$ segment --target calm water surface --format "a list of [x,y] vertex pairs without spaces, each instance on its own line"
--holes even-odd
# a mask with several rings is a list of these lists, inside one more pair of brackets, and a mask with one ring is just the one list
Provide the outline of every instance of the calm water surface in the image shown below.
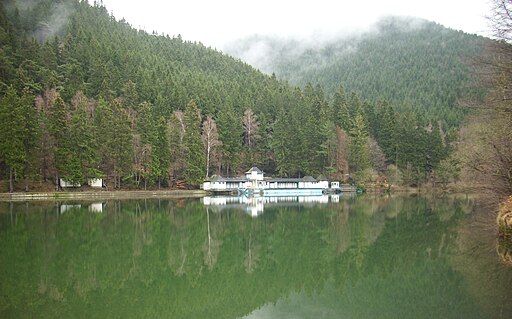
[[0,318],[357,318],[512,318],[512,267],[505,262],[509,252],[497,246],[493,231],[473,221],[477,210],[469,199],[407,197],[387,198],[359,197],[353,198],[320,197],[260,198],[217,198],[166,200],[162,199],[59,202],[0,203]]

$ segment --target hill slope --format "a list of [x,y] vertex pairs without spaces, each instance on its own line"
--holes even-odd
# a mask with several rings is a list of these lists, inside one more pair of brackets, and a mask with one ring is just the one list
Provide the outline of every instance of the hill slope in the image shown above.
[[[91,6],[85,1],[72,0],[50,1],[45,0],[33,1],[7,1],[3,24],[12,23],[11,30],[5,29],[11,38],[2,43],[10,44],[10,49],[4,51],[8,57],[3,65],[4,72],[1,81],[8,84],[15,82],[17,77],[16,70],[27,58],[37,64],[32,74],[27,75],[27,81],[33,81],[39,93],[46,87],[56,85],[62,88],[61,93],[65,99],[69,99],[80,89],[89,97],[97,97],[106,84],[114,97],[122,95],[124,85],[129,81],[135,83],[138,99],[134,103],[148,101],[168,111],[183,107],[191,98],[195,99],[205,113],[214,113],[219,103],[231,103],[236,105],[253,106],[255,100],[250,97],[266,92],[267,85],[277,87],[275,81],[270,85],[271,79],[247,64],[198,43],[184,42],[180,37],[152,34],[134,29],[124,20],[116,21],[103,6]],[[36,38],[25,46],[22,40],[27,38]]]
[[148,33],[133,29],[126,21],[116,21],[102,5],[75,0],[19,0],[0,2],[0,179],[9,180],[9,188],[28,189],[28,183],[22,186],[19,181],[65,181],[82,184],[89,178],[103,177],[112,188],[131,187],[135,188],[198,185],[211,174],[236,175],[255,165],[271,175],[290,176],[320,175],[340,179],[352,178],[363,183],[385,173],[388,164],[394,164],[404,171],[403,183],[416,184],[424,180],[437,168],[449,150],[447,127],[413,112],[396,112],[395,107],[386,103],[368,103],[368,97],[337,90],[332,101],[320,86],[305,85],[302,90],[261,72],[241,61],[197,43],[185,42],[180,38]]
[[485,40],[480,37],[445,28],[435,23],[417,19],[390,17],[380,21],[371,30],[355,35],[336,36],[324,41],[311,38],[299,40],[255,36],[241,40],[227,46],[226,51],[269,73],[275,73],[278,77],[302,86],[309,82],[321,85],[328,94],[333,94],[341,83],[347,91],[355,91],[371,101],[385,99],[399,109],[409,106],[433,119],[441,119],[451,126],[455,125],[460,121],[463,111],[456,107],[457,101],[468,93],[470,83],[469,66],[473,59],[479,55]]

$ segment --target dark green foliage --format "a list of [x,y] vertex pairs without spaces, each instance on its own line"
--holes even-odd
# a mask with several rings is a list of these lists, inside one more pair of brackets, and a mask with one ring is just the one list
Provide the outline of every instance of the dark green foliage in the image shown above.
[[[296,176],[337,176],[362,171],[371,168],[369,140],[374,149],[386,155],[387,163],[415,173],[415,181],[423,181],[447,155],[448,148],[444,131],[447,123],[455,123],[459,114],[451,108],[465,77],[462,67],[450,57],[444,57],[435,49],[431,55],[442,61],[432,67],[433,84],[423,78],[423,66],[432,64],[431,60],[409,66],[410,56],[425,48],[425,35],[417,30],[406,32],[384,32],[384,39],[398,44],[393,60],[382,60],[391,52],[373,53],[364,61],[350,53],[353,68],[344,73],[332,66],[319,72],[331,78],[325,82],[309,71],[302,74],[324,86],[304,83],[304,88],[294,88],[273,76],[267,76],[247,64],[198,43],[185,42],[180,38],[134,30],[126,21],[116,21],[101,4],[90,5],[87,1],[67,0],[57,1],[41,0],[19,8],[12,2],[5,6],[0,5],[0,97],[2,101],[2,134],[13,138],[4,142],[0,178],[6,178],[11,171],[45,181],[62,178],[75,183],[83,183],[89,178],[104,177],[110,187],[158,187],[200,184],[205,177],[205,152],[201,137],[201,124],[208,115],[216,122],[221,144],[211,174],[238,175],[254,164],[260,167],[269,175]],[[425,30],[436,41],[446,38],[447,52],[452,52],[454,44],[466,44],[467,36],[428,25]],[[418,82],[439,85],[439,68],[452,68],[454,78],[446,76],[449,97],[445,96],[444,86],[436,98]],[[250,109],[257,120],[254,132],[244,135],[243,119],[245,110]],[[373,42],[368,36],[354,42],[360,52],[386,51],[379,45],[370,51]],[[320,54],[333,58],[333,65],[345,60],[332,53],[347,44],[342,44]],[[397,94],[392,94],[377,80],[396,85]],[[431,101],[434,106],[424,113],[424,101]],[[54,12],[64,13],[58,24],[54,20]],[[404,37],[410,41],[412,48],[405,48]],[[417,74],[419,81],[412,81],[411,72]],[[377,97],[385,97],[378,103],[373,103]],[[409,113],[403,112],[411,101]],[[341,75],[356,79],[349,81]],[[339,83],[346,83],[347,91]]]
[[58,95],[55,101],[50,107],[49,114],[49,133],[53,143],[52,153],[54,154],[54,162],[56,173],[56,179],[58,179],[60,175],[70,175],[68,163],[70,154],[69,146],[73,143],[67,140],[69,136],[69,124],[67,120],[68,111],[64,100]]
[[189,183],[196,186],[200,185],[203,182],[206,175],[205,165],[206,161],[203,144],[201,138],[200,132],[201,124],[201,114],[194,100],[191,100],[187,105],[184,112],[185,130],[184,140],[186,165],[184,176]]
[[9,173],[10,186],[8,190],[13,191],[12,181],[13,183],[14,174],[22,174],[28,159],[28,152],[31,151],[33,140],[28,140],[27,137],[34,137],[30,130],[31,127],[36,127],[36,123],[31,122],[30,114],[35,111],[31,109],[32,103],[25,94],[21,97],[18,96],[15,89],[11,86],[8,90],[5,96],[0,98],[0,162],[7,166]]
[[98,151],[101,156],[101,162],[100,167],[105,176],[113,180],[113,187],[120,187],[120,183],[121,177],[130,173],[133,156],[132,139],[132,132],[130,122],[127,113],[121,106],[118,100],[113,100],[110,103],[100,98],[96,111],[95,118],[95,126],[99,148]]
[[98,147],[99,149],[97,134],[93,121],[94,117],[94,102],[91,101],[79,91],[72,100],[73,108],[71,115],[71,120],[68,141],[72,143],[69,145],[70,153],[70,157],[74,166],[74,172],[71,177],[67,175],[66,179],[76,183],[82,182],[88,178],[93,178],[100,177],[101,173],[98,169],[100,162]]
[[363,115],[359,113],[353,119],[350,130],[348,132],[351,139],[350,150],[350,154],[349,163],[351,163],[351,171],[358,171],[363,170],[369,167],[368,140],[368,130]]
[[225,172],[228,176],[238,171],[240,163],[240,153],[242,149],[243,132],[242,121],[242,115],[236,114],[234,108],[228,103],[219,107],[219,112],[217,122],[219,137],[222,142],[221,150],[223,159],[223,167],[221,168],[221,172]]

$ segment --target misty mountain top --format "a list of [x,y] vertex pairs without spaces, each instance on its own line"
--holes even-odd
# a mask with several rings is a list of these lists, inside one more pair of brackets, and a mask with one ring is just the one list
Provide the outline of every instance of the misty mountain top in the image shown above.
[[326,59],[333,60],[334,57],[344,56],[357,53],[360,43],[364,41],[377,40],[392,36],[411,36],[418,32],[426,31],[436,33],[454,31],[439,24],[419,18],[409,17],[389,16],[380,19],[376,23],[365,28],[356,28],[339,30],[328,33],[324,32],[315,32],[303,37],[294,36],[264,35],[257,34],[227,43],[223,49],[225,53],[239,58],[264,72],[270,74],[274,72],[280,76],[286,78],[294,83],[301,82],[283,75],[279,66],[296,63],[299,58],[304,62],[304,68],[326,66],[330,63]]
[[374,102],[384,99],[388,101],[400,110],[411,108],[419,112],[425,112],[445,120],[452,125],[457,125],[465,112],[457,107],[457,102],[468,94],[479,94],[467,89],[471,85],[471,74],[468,62],[480,55],[480,51],[486,38],[447,28],[439,24],[422,19],[392,16],[380,20],[372,26],[363,30],[346,30],[329,34],[314,34],[304,38],[288,38],[256,35],[232,43],[224,48],[225,52],[240,59],[269,74],[275,73],[278,78],[283,79],[294,85],[303,86],[309,83],[320,85],[328,96],[332,96],[342,84],[348,92],[355,92]]

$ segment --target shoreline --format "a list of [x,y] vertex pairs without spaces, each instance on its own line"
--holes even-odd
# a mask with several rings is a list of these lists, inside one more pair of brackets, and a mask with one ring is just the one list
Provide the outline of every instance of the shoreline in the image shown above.
[[207,192],[200,190],[133,190],[120,190],[118,191],[97,191],[63,192],[32,192],[0,193],[0,201],[18,201],[41,200],[77,200],[100,199],[124,199],[147,198],[198,198],[206,196]]

